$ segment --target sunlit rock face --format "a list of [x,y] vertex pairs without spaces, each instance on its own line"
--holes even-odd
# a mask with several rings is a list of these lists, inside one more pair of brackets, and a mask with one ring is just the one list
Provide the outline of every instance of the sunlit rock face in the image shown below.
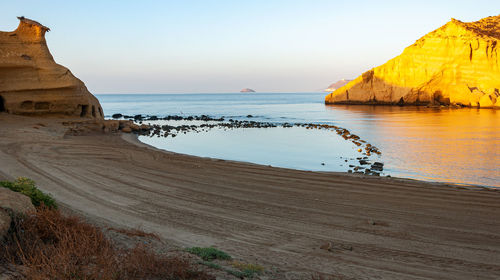
[[457,104],[468,106],[487,107],[500,107],[500,72],[499,68],[500,26],[500,16],[488,17],[476,22],[466,23],[453,19],[445,25],[421,38],[412,45],[406,48],[401,55],[390,60],[385,64],[367,71],[359,77],[325,97],[325,103],[380,104]]
[[45,40],[45,33],[50,29],[35,21],[20,17],[20,24],[14,32],[0,32],[0,111],[16,114],[43,115],[59,115],[98,119],[103,119],[103,113],[99,102],[87,89],[83,82],[78,79],[66,68],[56,63],[50,53]]

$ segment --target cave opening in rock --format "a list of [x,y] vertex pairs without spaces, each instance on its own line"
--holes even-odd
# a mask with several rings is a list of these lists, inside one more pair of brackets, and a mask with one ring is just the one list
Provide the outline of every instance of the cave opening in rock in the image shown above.
[[0,112],[4,112],[6,111],[3,97],[1,95],[0,97]]
[[48,110],[50,107],[50,103],[48,102],[36,102],[34,106],[35,110]]
[[29,100],[27,101],[23,101],[20,106],[22,108],[20,109],[27,110],[32,110],[34,106],[34,105],[33,101],[29,101]]
[[88,111],[89,105],[81,105],[81,110],[80,117],[85,117],[87,115]]

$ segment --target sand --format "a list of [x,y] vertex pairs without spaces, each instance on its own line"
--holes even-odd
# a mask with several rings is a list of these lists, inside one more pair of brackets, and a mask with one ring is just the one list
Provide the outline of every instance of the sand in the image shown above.
[[[65,136],[66,128],[56,119],[40,119],[2,114],[0,116],[0,176],[10,180],[20,175],[34,179],[42,190],[50,193],[64,206],[94,221],[120,227],[137,227],[156,233],[169,242],[181,246],[214,246],[248,262],[264,265],[267,269],[280,271],[280,279],[308,279],[313,271],[349,279],[500,279],[500,192],[483,188],[457,186],[393,178],[367,177],[336,173],[309,172],[183,155],[158,150],[140,143],[130,134],[97,134],[82,136]],[[330,241],[332,250],[320,249]]]

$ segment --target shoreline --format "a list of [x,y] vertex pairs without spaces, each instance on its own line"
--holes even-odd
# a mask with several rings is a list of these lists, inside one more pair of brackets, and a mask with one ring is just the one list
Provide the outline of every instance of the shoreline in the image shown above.
[[440,187],[461,188],[465,188],[473,190],[477,190],[500,191],[500,187],[491,186],[487,186],[472,184],[441,181],[427,180],[423,180],[415,178],[391,176],[376,176],[357,173],[359,174],[339,171],[319,171],[302,169],[298,169],[276,166],[255,163],[247,161],[233,160],[199,156],[181,153],[176,152],[155,147],[155,146],[145,143],[139,140],[140,135],[132,133],[123,133],[119,136],[127,142],[140,147],[149,149],[158,152],[198,158],[203,159],[217,161],[221,161],[238,164],[246,164],[285,170],[294,171],[310,172],[326,174],[331,174],[337,176],[343,176],[357,178],[364,178],[368,179],[372,178],[382,180],[386,179],[400,181],[409,183],[414,182],[426,183]]
[[[230,118],[229,122],[224,122],[224,117],[217,119],[211,118],[205,115],[184,117],[182,116],[170,115],[164,118],[155,116],[143,115],[129,116],[117,114],[121,119],[112,118],[111,121],[139,121],[140,125],[145,125],[149,128],[133,132],[139,136],[152,138],[156,136],[165,138],[171,134],[174,136],[183,132],[197,132],[200,127],[204,127],[210,129],[220,127],[225,127],[241,129],[254,128],[281,128],[300,127],[308,129],[329,130],[336,133],[345,140],[354,144],[358,147],[359,157],[352,158],[346,171],[339,171],[323,170],[307,168],[297,168],[260,162],[255,162],[243,159],[230,159],[217,157],[203,156],[194,153],[188,154],[173,151],[157,147],[158,150],[170,153],[175,153],[198,157],[209,158],[216,160],[225,160],[281,168],[304,171],[335,173],[343,174],[341,173],[387,177],[396,177],[402,179],[408,179],[433,183],[437,183],[455,186],[500,189],[500,186],[477,183],[454,181],[445,177],[427,177],[422,174],[417,174],[413,176],[399,172],[399,175],[383,173],[385,164],[381,158],[375,158],[370,156],[383,154],[378,148],[345,128],[333,125],[318,123],[276,123],[256,121],[235,121]],[[157,121],[177,120],[190,121],[194,119],[203,121],[205,117],[207,121],[218,121],[219,123],[196,125],[185,125],[175,126],[158,124]],[[149,145],[144,142],[138,139],[138,143]],[[177,132],[172,133],[173,129]]]
[[[341,173],[304,171],[178,154],[155,148],[141,142],[133,135],[95,133],[82,136],[65,135],[66,128],[56,119],[42,119],[0,114],[0,173],[10,178],[24,176],[35,180],[40,189],[50,193],[65,206],[93,221],[125,227],[139,227],[181,246],[214,246],[247,261],[263,265],[268,269],[279,268],[287,279],[299,279],[316,272],[339,277],[362,279],[382,278],[387,279],[417,279],[421,278],[464,279],[476,278],[493,279],[500,277],[500,222],[497,218],[500,213],[500,192],[481,187],[468,187],[406,179],[352,175]],[[320,249],[326,243],[332,244],[332,250]]]

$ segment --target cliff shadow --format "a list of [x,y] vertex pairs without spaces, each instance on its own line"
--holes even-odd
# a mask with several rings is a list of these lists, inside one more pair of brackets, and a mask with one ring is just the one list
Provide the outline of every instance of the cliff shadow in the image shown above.
[[0,95],[0,112],[4,112],[6,111],[5,104],[3,97]]
[[[347,89],[342,88],[327,95],[328,100],[325,100],[325,104],[329,105],[336,104],[361,105],[398,105],[402,106],[407,105],[450,105],[450,93],[444,95],[441,90],[429,91],[427,87],[428,83],[415,87],[407,87],[394,84],[387,81],[379,77],[374,76],[373,71],[368,71],[363,74],[361,79]],[[469,104],[458,104],[468,106]],[[338,95],[334,94],[339,91]]]

